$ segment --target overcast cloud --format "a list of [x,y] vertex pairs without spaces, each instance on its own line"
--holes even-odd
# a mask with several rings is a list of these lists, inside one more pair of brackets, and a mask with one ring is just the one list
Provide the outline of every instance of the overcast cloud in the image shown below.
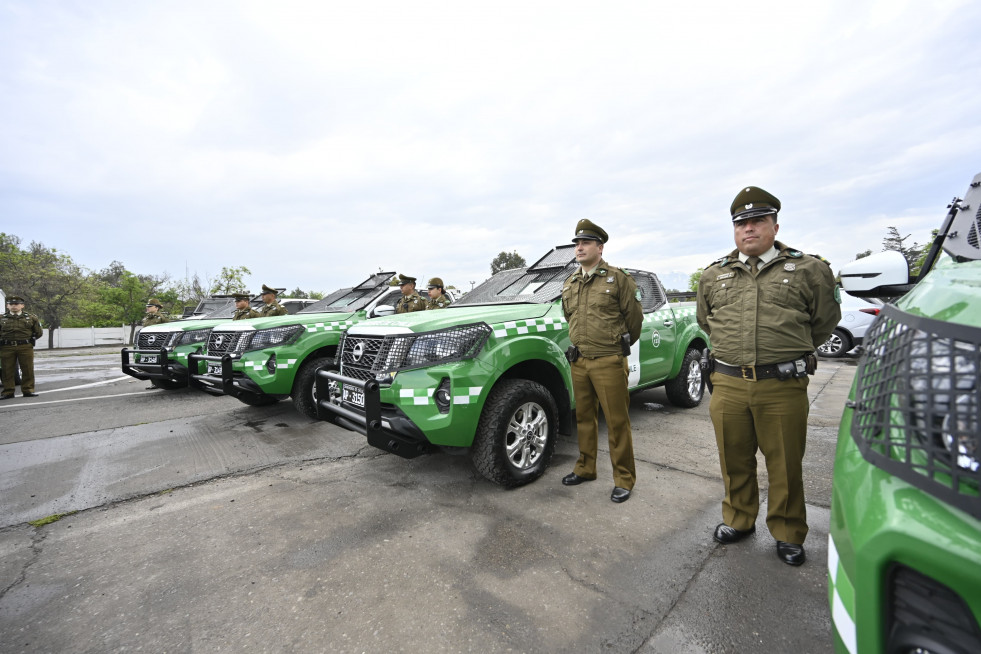
[[569,242],[577,219],[588,216],[611,233],[605,259],[616,265],[654,270],[668,286],[683,287],[689,274],[733,248],[729,204],[742,185],[760,185],[782,199],[780,240],[830,259],[836,270],[866,249],[878,250],[890,224],[922,244],[981,167],[981,96],[979,92],[981,4],[957,1],[707,2],[486,2],[120,1],[38,2],[0,2],[0,230],[57,248],[92,270],[119,259],[134,273],[215,276],[223,266],[248,266],[250,291],[266,285],[327,291],[356,283],[381,267],[466,288],[488,277],[490,260],[502,250],[518,250],[530,263],[556,244]]

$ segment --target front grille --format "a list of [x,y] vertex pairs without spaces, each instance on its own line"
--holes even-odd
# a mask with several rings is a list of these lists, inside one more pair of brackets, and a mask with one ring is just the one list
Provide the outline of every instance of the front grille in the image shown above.
[[137,349],[158,349],[165,346],[171,333],[149,333],[141,332],[137,338]]
[[874,465],[977,518],[981,518],[981,483],[979,417],[981,397],[978,375],[981,370],[981,329],[907,314],[891,305],[886,305],[865,336],[866,351],[856,373],[855,409],[851,433],[864,458]]
[[973,615],[963,599],[947,586],[910,568],[896,564],[890,571],[888,577],[888,611],[887,616],[888,652],[930,651],[935,652],[981,652],[981,631]]
[[376,379],[383,375],[401,370],[425,367],[437,363],[445,363],[472,358],[478,354],[492,331],[485,322],[417,334],[402,334],[382,337],[376,336],[362,336],[345,333],[339,345],[341,368],[342,374],[362,380]]
[[207,351],[210,356],[217,356],[239,352],[244,350],[245,345],[252,333],[252,332],[227,332],[212,331],[208,339]]
[[385,337],[350,337],[346,332],[342,337],[339,347],[341,354],[341,362],[340,366],[342,374],[365,381],[369,380],[374,378],[373,368],[385,342]]

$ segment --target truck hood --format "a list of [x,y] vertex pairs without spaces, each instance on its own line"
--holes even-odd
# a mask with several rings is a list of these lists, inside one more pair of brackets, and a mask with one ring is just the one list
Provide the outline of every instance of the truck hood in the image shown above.
[[912,314],[975,327],[981,325],[981,278],[981,261],[956,262],[951,257],[942,257],[928,274],[914,286],[912,290],[894,303],[899,309]]
[[315,313],[286,315],[235,321],[225,319],[220,330],[225,331],[247,331],[295,325],[302,325],[306,326],[346,321],[357,317],[359,312],[347,312],[339,313],[332,312],[328,313]]
[[485,322],[491,325],[511,321],[541,318],[557,307],[558,302],[546,304],[538,304],[480,305],[422,311],[383,317],[367,320],[349,328],[348,332],[354,334],[369,334],[420,333],[473,323]]
[[229,321],[226,317],[221,319],[200,320],[186,321],[177,321],[149,326],[141,328],[141,333],[172,333],[176,331],[186,331],[210,328]]

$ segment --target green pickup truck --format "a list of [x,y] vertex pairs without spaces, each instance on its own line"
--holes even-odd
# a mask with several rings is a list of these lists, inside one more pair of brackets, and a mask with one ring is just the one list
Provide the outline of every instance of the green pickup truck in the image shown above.
[[229,395],[250,406],[270,405],[290,395],[297,410],[312,418],[317,418],[315,374],[319,368],[334,366],[337,345],[344,330],[371,316],[390,314],[401,293],[398,287],[389,284],[395,272],[379,272],[352,288],[344,288],[292,315],[225,322],[211,329],[204,349],[189,356],[189,385],[208,393]]
[[[348,329],[340,345],[339,371],[325,370],[318,374],[320,417],[365,435],[369,444],[408,459],[439,448],[453,452],[468,447],[474,467],[486,478],[507,488],[527,483],[541,476],[548,466],[558,433],[571,433],[575,423],[571,375],[564,353],[570,343],[560,300],[563,281],[577,269],[572,245],[557,247],[528,268],[500,272],[447,308],[368,320]],[[671,402],[682,407],[698,406],[704,392],[698,360],[709,339],[695,323],[695,303],[669,304],[658,278],[650,272],[629,270],[641,292],[644,317],[641,337],[629,354],[629,385],[632,391],[663,385]]]
[[899,252],[885,252],[854,261],[839,271],[844,289],[855,296],[902,297],[883,308],[867,333],[849,400],[842,417],[834,466],[828,564],[829,599],[837,653],[898,652],[964,653],[981,651],[981,387],[978,382],[981,371],[981,173],[974,178],[963,200],[954,199],[918,278],[911,283],[906,259]]

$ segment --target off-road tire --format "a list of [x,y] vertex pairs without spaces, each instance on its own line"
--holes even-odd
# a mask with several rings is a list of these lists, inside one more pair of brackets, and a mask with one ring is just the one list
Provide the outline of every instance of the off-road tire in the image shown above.
[[845,356],[854,346],[847,332],[837,327],[827,341],[817,348],[818,354],[831,358],[839,358]]
[[471,449],[471,459],[476,470],[487,479],[506,488],[516,487],[533,481],[542,475],[547,468],[556,444],[558,427],[558,412],[555,400],[544,386],[534,381],[518,379],[506,379],[499,382],[490,392],[483,408]]
[[704,395],[705,385],[702,379],[700,365],[701,351],[691,346],[686,350],[679,373],[675,378],[668,380],[665,384],[665,391],[670,402],[675,406],[686,408],[694,408],[700,404]]
[[334,357],[318,357],[304,363],[297,374],[295,379],[291,396],[294,407],[302,414],[311,419],[317,419],[316,388],[316,377],[319,370],[325,368],[332,370],[338,370]]
[[187,387],[187,383],[182,383],[177,381],[160,379],[151,379],[150,382],[153,387],[166,390],[174,390]]

